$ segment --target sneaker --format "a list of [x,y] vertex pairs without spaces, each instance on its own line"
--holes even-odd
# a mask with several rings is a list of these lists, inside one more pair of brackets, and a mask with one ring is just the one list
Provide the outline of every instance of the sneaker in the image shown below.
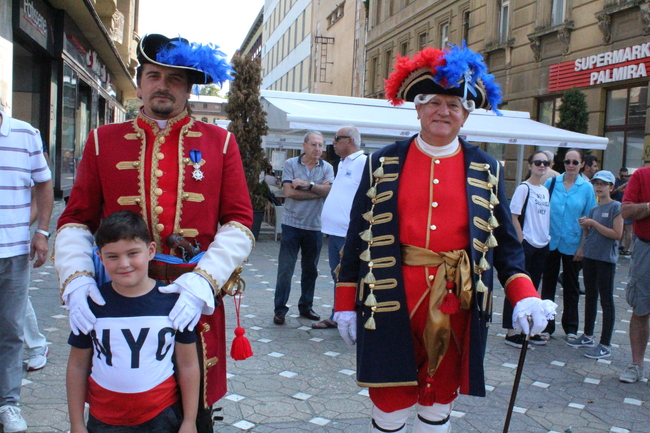
[[522,348],[523,344],[525,340],[525,336],[523,334],[519,333],[520,334],[510,335],[506,335],[505,340],[505,344],[517,348]]
[[27,429],[27,425],[24,419],[21,414],[21,411],[18,407],[10,405],[5,405],[0,407],[0,424],[2,424],[5,433],[25,432]]
[[624,372],[620,375],[619,380],[626,383],[634,383],[638,381],[644,377],[644,373],[643,368],[635,364],[629,364]]
[[596,347],[595,341],[593,337],[589,337],[583,334],[578,338],[571,338],[568,336],[573,334],[569,334],[567,337],[567,345],[574,347]]
[[47,356],[49,356],[49,346],[46,345],[44,350],[39,354],[30,355],[27,364],[27,371],[33,371],[41,369],[46,366],[47,360]]
[[546,345],[548,340],[543,337],[544,336],[538,335],[533,335],[535,336],[531,336],[529,340],[529,343],[536,345]]
[[593,359],[600,359],[605,358],[611,356],[611,352],[610,348],[602,344],[598,344],[597,346],[591,349],[586,351],[584,354],[585,357]]

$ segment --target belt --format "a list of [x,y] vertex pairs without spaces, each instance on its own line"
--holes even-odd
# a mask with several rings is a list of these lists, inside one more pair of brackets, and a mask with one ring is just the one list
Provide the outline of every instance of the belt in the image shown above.
[[148,274],[151,278],[162,281],[169,284],[185,273],[190,272],[196,267],[197,263],[193,263],[171,264],[153,260],[149,262]]
[[424,341],[429,361],[428,374],[432,377],[443,359],[450,342],[451,334],[450,315],[441,312],[438,308],[447,292],[447,282],[455,283],[455,295],[459,297],[461,310],[467,310],[471,307],[472,291],[471,264],[469,256],[465,250],[455,250],[447,252],[436,253],[428,249],[407,245],[401,245],[402,265],[412,266],[433,267],[439,268],[433,281],[429,281],[429,305],[427,319],[424,332]]

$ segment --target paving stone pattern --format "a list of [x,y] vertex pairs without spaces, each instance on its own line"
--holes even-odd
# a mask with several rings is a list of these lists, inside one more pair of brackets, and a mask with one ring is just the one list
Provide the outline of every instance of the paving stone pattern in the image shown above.
[[[279,246],[267,229],[261,236],[245,268],[244,275],[247,285],[241,308],[242,320],[255,355],[244,362],[228,359],[228,393],[216,406],[222,407],[223,422],[216,423],[215,432],[367,432],[371,404],[366,390],[355,385],[355,348],[346,345],[334,329],[312,330],[310,321],[298,316],[297,303],[300,292],[300,261],[296,267],[290,300],[292,304],[285,325],[273,325],[273,301]],[[596,432],[650,432],[650,389],[647,381],[634,384],[620,383],[618,377],[630,360],[628,329],[631,312],[623,295],[629,268],[629,257],[621,257],[617,266],[615,298],[616,320],[611,357],[598,361],[582,357],[583,350],[566,346],[559,319],[556,334],[546,346],[529,348],[510,428],[511,432],[591,433]],[[32,272],[30,294],[41,328],[51,344],[51,353],[46,367],[40,371],[25,373],[22,391],[22,410],[31,432],[65,432],[69,430],[65,389],[65,371],[68,352],[67,338],[69,331],[67,312],[60,304],[55,271],[50,262]],[[503,300],[503,289],[495,291],[495,309],[485,361],[487,382],[485,398],[462,396],[457,399],[452,416],[453,432],[502,432],[520,350],[505,345],[500,313]],[[320,260],[314,308],[324,319],[331,310],[333,294],[325,241]],[[228,339],[233,339],[235,323],[233,299],[226,298]],[[56,202],[52,228],[62,209],[62,202]],[[558,287],[558,300],[561,310],[562,290]],[[584,297],[581,297],[580,312],[583,319]],[[600,322],[595,334],[600,336]]]

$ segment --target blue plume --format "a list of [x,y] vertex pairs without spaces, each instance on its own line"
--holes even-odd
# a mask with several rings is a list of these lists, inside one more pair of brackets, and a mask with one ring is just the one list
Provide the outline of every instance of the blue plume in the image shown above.
[[210,75],[215,83],[219,83],[220,87],[225,81],[232,80],[233,71],[225,58],[225,54],[218,49],[219,47],[213,44],[185,43],[178,41],[172,41],[170,44],[159,51],[156,57],[157,61],[164,64],[189,67],[194,68]]
[[437,67],[437,72],[434,80],[439,83],[444,85],[448,88],[455,87],[459,87],[461,80],[465,77],[466,84],[472,93],[476,85],[482,83],[486,93],[487,100],[494,111],[498,113],[497,107],[501,101],[501,91],[498,85],[495,81],[494,76],[488,73],[487,68],[481,55],[468,49],[464,40],[463,40],[462,47],[452,46],[446,52],[445,56],[446,64]]

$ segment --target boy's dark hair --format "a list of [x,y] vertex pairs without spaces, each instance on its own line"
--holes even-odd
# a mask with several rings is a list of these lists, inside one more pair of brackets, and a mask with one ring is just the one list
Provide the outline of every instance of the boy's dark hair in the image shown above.
[[148,244],[152,241],[148,228],[141,216],[131,211],[119,211],[110,215],[102,221],[95,235],[95,240],[97,247],[101,250],[106,244],[117,242],[121,240],[140,240]]

